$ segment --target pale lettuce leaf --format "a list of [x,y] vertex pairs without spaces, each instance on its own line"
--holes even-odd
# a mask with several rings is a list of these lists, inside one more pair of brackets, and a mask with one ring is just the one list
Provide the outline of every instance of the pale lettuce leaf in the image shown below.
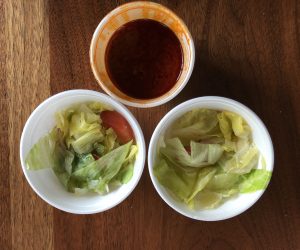
[[122,167],[116,177],[115,180],[120,182],[120,183],[124,184],[128,183],[131,179],[133,175],[134,169],[134,163],[128,163],[130,164],[126,164],[126,166],[122,166]]
[[90,153],[86,154],[82,154],[82,155],[77,154],[77,160],[74,165],[73,171],[76,171],[83,168],[87,166],[91,163],[95,161],[95,160],[92,154]]
[[240,178],[238,174],[224,173],[218,173],[220,174],[215,174],[211,179],[209,183],[207,184],[206,189],[208,189],[212,191],[224,190],[228,190],[232,188],[238,182]]
[[259,156],[259,152],[257,148],[254,144],[252,144],[247,147],[246,147],[234,154],[232,156],[228,154],[224,154],[222,158],[220,159],[219,164],[223,169],[225,172],[238,174],[242,174],[249,173],[253,168],[257,167],[258,163]]
[[112,128],[108,128],[105,132],[105,134],[103,144],[105,148],[105,153],[109,152],[110,151],[119,146],[119,144],[117,140],[117,136],[113,129]]
[[157,162],[154,167],[154,173],[160,184],[169,190],[171,195],[185,203],[189,208],[196,209],[212,209],[217,207],[230,198],[241,193],[256,192],[254,191],[265,189],[271,177],[271,172],[265,170],[266,164],[262,159],[262,165],[263,169],[257,169],[260,156],[260,152],[252,141],[251,129],[245,120],[240,116],[232,112],[203,109],[195,109],[185,114],[174,122],[166,132],[164,136],[160,139]]
[[31,149],[27,155],[25,161],[27,169],[32,170],[36,170],[46,168],[52,168],[54,164],[56,164],[60,161],[59,157],[55,155],[55,151],[57,142],[58,133],[57,129],[52,129],[52,131],[45,136],[38,140]]
[[158,161],[153,170],[156,177],[160,183],[162,185],[165,187],[174,194],[182,201],[187,200],[191,193],[195,183],[197,177],[197,173],[191,173],[189,174],[182,171],[176,171],[174,167],[170,166],[169,165],[166,160],[162,159]]
[[90,153],[94,148],[95,143],[103,140],[103,136],[104,137],[100,129],[94,129],[92,130],[87,132],[83,134],[79,138],[72,140],[71,145],[76,153],[81,154],[83,154]]
[[46,168],[52,168],[55,174],[68,191],[78,194],[83,194],[89,191],[94,191],[102,194],[109,191],[109,186],[112,181],[117,179],[119,183],[128,183],[133,175],[135,158],[137,153],[137,147],[130,142],[121,146],[117,141],[117,136],[113,130],[104,128],[100,117],[100,113],[105,110],[111,110],[111,108],[96,102],[74,105],[67,109],[57,112],[55,116],[56,122],[56,127],[43,137],[32,147],[25,160],[27,168],[31,170],[36,170]]
[[195,197],[193,201],[193,205],[194,209],[198,210],[211,209],[218,207],[222,202],[223,200],[223,195],[219,193],[215,192],[207,191],[201,191],[203,192],[199,192]]
[[138,151],[138,147],[135,145],[131,145],[130,148],[129,153],[125,159],[120,170],[114,179],[115,182],[120,182],[118,183],[124,184],[128,183],[131,179],[133,175],[134,169],[134,164],[136,156]]
[[201,169],[200,169],[198,174],[197,179],[191,194],[187,200],[187,203],[191,201],[199,192],[203,190],[213,177],[216,171],[216,167],[206,167]]
[[222,147],[218,144],[208,144],[198,143],[191,140],[190,146],[191,150],[191,154],[189,154],[179,139],[180,138],[174,138],[166,140],[166,146],[161,148],[161,153],[166,157],[173,163],[176,165],[191,167],[201,167],[214,164],[218,161],[221,156],[223,152]]
[[220,137],[221,133],[217,125],[218,125],[217,111],[213,110],[203,109],[197,109],[190,111],[185,114],[174,122],[174,123],[170,129],[170,137],[177,137],[181,139],[184,143],[191,140],[197,141],[202,139],[206,139],[212,137]]
[[[105,188],[108,183],[119,171],[125,159],[129,152],[130,147],[133,142],[130,142],[117,148],[85,167],[73,172],[72,177],[77,180],[82,182],[86,181],[88,182],[93,180],[93,190],[99,192],[103,192]],[[91,183],[88,184],[91,186]]]
[[249,173],[241,176],[242,180],[239,187],[241,193],[247,193],[254,192],[260,190],[262,190],[266,188],[270,180],[272,172],[268,171],[264,169],[254,169]]

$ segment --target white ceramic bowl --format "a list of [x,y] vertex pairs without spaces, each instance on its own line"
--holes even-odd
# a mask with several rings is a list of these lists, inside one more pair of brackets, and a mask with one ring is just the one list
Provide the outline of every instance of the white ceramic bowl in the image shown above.
[[[173,12],[169,9],[159,4],[147,1],[134,1],[117,7],[105,16],[100,22],[93,35],[90,47],[90,62],[93,73],[98,83],[105,92],[119,101],[127,105],[137,107],[146,108],[160,105],[170,100],[180,93],[189,80],[194,66],[195,54],[195,50],[192,37],[185,23]],[[177,82],[167,93],[152,99],[139,99],[128,96],[120,90],[113,84],[108,75],[105,63],[105,52],[109,41],[112,36],[120,27],[129,22],[138,19],[152,19],[164,24],[172,30],[179,39],[183,53],[183,61],[182,70]]]
[[[144,138],[140,126],[130,111],[121,104],[104,94],[88,90],[70,90],[55,95],[49,98],[39,105],[33,112],[25,124],[21,138],[20,147],[20,154],[22,169],[27,180],[32,188],[44,201],[57,208],[64,211],[77,214],[89,214],[101,212],[109,209],[117,205],[129,196],[136,186],[140,178],[143,171],[146,155]],[[89,101],[98,101],[107,104],[120,113],[127,119],[133,130],[139,150],[137,156],[134,168],[134,173],[132,178],[129,183],[123,185],[119,188],[105,195],[101,196],[97,194],[88,194],[80,196],[67,192],[55,175],[51,169],[47,169],[35,171],[26,169],[25,160],[27,154],[31,148],[39,139],[53,128],[55,124],[54,114],[58,111],[62,110],[73,104]]]
[[178,212],[186,216],[197,220],[210,221],[224,220],[240,214],[249,208],[261,197],[265,190],[263,190],[248,194],[241,194],[236,198],[232,198],[216,209],[196,211],[190,210],[187,206],[180,202],[174,200],[169,194],[164,187],[160,185],[153,172],[153,168],[156,159],[158,148],[157,146],[160,139],[171,124],[185,113],[196,108],[204,108],[220,110],[226,110],[234,112],[241,115],[248,123],[252,130],[253,140],[266,160],[266,168],[271,171],[273,170],[274,158],[274,154],[272,142],[269,134],[264,124],[254,112],[239,102],[227,98],[219,97],[209,96],[207,97],[200,97],[185,102],[177,106],[165,115],[156,128],[151,139],[148,152],[148,165],[151,178],[155,188],[163,200],[171,207]]

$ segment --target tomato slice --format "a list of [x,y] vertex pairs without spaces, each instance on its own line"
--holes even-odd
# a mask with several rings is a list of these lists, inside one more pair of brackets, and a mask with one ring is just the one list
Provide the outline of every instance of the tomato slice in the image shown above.
[[107,128],[112,128],[115,132],[117,134],[118,138],[121,143],[126,143],[134,139],[134,137],[132,129],[126,119],[119,113],[115,111],[102,111],[100,115],[104,127]]

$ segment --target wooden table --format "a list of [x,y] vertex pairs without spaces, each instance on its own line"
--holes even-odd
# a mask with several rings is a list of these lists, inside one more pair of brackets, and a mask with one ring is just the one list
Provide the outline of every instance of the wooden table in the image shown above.
[[149,109],[130,109],[141,124],[147,144],[155,127],[163,115],[176,105],[193,97],[215,95],[233,98],[247,105],[261,117],[271,134],[275,149],[275,169],[270,186],[261,199],[250,210],[235,218],[218,222],[200,222],[183,217],[165,204],[153,188],[146,166],[139,184],[128,199],[113,209],[99,214],[83,216],[69,214],[53,208],[40,199],[28,185],[21,171],[19,156],[19,140],[25,121],[36,106],[48,96],[68,89],[83,88],[101,91],[94,78],[90,69],[88,53],[91,37],[95,28],[104,15],[124,1],[20,0],[2,0],[0,4],[0,109],[1,113],[0,122],[0,249],[223,249],[300,249],[300,149],[299,145],[300,117],[300,2],[295,0],[231,1],[203,1],[160,1],[184,19],[194,38],[196,50],[195,68],[189,83],[179,96],[165,105]]

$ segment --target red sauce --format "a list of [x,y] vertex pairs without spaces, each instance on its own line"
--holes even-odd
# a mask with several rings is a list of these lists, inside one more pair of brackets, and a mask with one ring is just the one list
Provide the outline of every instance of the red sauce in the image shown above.
[[182,48],[179,40],[172,30],[160,22],[148,19],[138,19],[125,24],[118,29],[113,35],[109,41],[105,54],[105,61],[108,74],[111,80],[116,87],[129,96],[140,99],[149,99],[158,97],[169,91],[175,84],[180,75],[183,62]]

